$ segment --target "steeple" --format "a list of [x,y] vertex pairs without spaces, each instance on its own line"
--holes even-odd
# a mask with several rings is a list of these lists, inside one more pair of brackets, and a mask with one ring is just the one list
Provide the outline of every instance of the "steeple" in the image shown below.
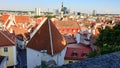
[[63,8],[63,1],[62,4],[61,8]]
[[62,1],[61,10],[62,11],[64,11],[64,8],[63,3]]
[[61,10],[61,18],[63,18],[64,12],[64,8],[63,3],[62,1]]

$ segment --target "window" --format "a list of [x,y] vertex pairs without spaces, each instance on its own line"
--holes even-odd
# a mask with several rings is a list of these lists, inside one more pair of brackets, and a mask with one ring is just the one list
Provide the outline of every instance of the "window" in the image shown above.
[[78,54],[75,50],[71,55],[71,56],[76,57],[78,56]]
[[4,47],[4,52],[8,52],[8,48],[6,47]]

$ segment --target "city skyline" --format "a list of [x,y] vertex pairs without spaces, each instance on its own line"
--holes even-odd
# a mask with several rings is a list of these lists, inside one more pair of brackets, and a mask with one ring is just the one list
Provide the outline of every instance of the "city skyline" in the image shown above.
[[60,9],[61,7],[61,3],[64,2],[64,6],[71,10],[72,11],[79,11],[83,13],[92,13],[93,10],[96,10],[98,14],[99,13],[103,13],[114,14],[120,14],[120,9],[119,5],[120,1],[118,0],[39,0],[35,1],[31,0],[2,0],[1,3],[0,10],[23,10],[32,11],[30,10],[34,11],[36,7],[37,8],[41,8],[41,11],[49,11],[47,10],[52,11],[55,9]]

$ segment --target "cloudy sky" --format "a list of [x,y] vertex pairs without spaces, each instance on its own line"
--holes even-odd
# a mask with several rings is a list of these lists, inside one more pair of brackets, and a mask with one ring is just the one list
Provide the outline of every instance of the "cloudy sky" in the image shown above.
[[117,14],[115,13],[119,14],[118,13],[120,14],[120,0],[1,0],[0,5],[0,10],[8,10],[6,9],[11,10],[28,10],[26,11],[30,10],[34,10],[36,8],[41,8],[42,11],[48,11],[49,8],[49,11],[53,11],[55,9],[60,9],[62,1],[63,3],[64,1],[64,6],[68,8],[72,11],[78,11],[87,13],[91,13],[93,11],[91,10],[96,10],[98,14],[99,13],[112,13]]

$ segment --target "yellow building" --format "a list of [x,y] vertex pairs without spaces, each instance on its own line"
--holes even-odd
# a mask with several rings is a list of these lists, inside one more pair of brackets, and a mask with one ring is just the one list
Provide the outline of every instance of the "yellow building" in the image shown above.
[[0,31],[0,55],[5,56],[7,56],[8,59],[7,64],[8,67],[14,66],[13,67],[17,64],[16,53],[15,39],[15,36],[14,36],[8,32],[6,31]]

